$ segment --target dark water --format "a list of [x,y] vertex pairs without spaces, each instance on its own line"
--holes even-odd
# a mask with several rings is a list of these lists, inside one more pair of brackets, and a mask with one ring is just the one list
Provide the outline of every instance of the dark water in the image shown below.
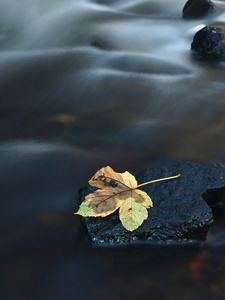
[[77,191],[101,166],[110,165],[117,171],[136,171],[153,166],[159,166],[183,160],[209,160],[225,162],[225,142],[225,107],[224,92],[225,68],[223,63],[209,65],[195,60],[189,52],[194,33],[205,25],[217,20],[224,21],[223,14],[199,21],[182,21],[181,14],[185,1],[109,0],[90,1],[82,0],[0,0],[0,137],[1,261],[1,299],[151,299],[223,299],[224,291],[225,264],[224,255],[225,233],[224,210],[215,211],[216,221],[211,230],[205,245],[198,247],[172,247],[134,246],[122,249],[93,249],[88,242],[78,217],[72,214],[78,208]]

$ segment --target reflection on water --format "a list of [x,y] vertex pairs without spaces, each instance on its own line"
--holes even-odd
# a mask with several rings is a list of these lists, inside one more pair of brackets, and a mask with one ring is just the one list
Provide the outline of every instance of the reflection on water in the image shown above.
[[224,22],[224,14],[197,21],[182,21],[181,16],[185,1],[107,0],[46,0],[0,0],[0,114],[1,118],[0,135],[0,150],[1,166],[0,171],[1,219],[0,223],[4,230],[1,237],[1,245],[4,256],[2,291],[4,299],[69,299],[76,294],[82,299],[99,299],[100,290],[107,294],[111,289],[111,299],[119,298],[128,299],[146,298],[152,292],[153,298],[164,299],[200,299],[219,296],[224,286],[219,277],[224,277],[224,260],[222,255],[224,246],[224,212],[211,230],[205,249],[159,250],[126,248],[123,254],[121,249],[92,250],[87,242],[78,218],[71,214],[77,207],[77,189],[89,180],[96,170],[105,165],[110,165],[117,171],[128,170],[134,172],[153,166],[172,163],[182,159],[213,160],[225,161],[224,116],[225,109],[224,94],[224,64],[208,65],[196,62],[189,53],[193,36],[200,27],[217,20]]

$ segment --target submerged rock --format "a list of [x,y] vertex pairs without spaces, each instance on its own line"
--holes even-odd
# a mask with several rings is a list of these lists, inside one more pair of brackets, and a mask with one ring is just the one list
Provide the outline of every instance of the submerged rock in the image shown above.
[[197,19],[202,18],[213,12],[214,12],[215,8],[214,4],[210,1],[208,0],[188,0],[183,9],[183,18],[186,19]]
[[[82,218],[83,223],[87,229],[88,234],[93,243],[98,245],[117,244],[126,244],[134,242],[175,243],[190,242],[199,242],[205,240],[210,225],[213,221],[212,211],[203,198],[205,194],[206,200],[210,202],[214,196],[213,189],[220,199],[219,192],[221,190],[221,197],[223,196],[225,183],[225,169],[220,165],[187,162],[182,164],[168,167],[155,168],[141,172],[136,178],[139,184],[150,180],[181,174],[180,178],[172,180],[159,182],[144,186],[142,189],[149,194],[153,201],[154,207],[148,210],[149,216],[138,229],[132,232],[128,232],[122,225],[118,216],[118,211],[104,218]],[[86,195],[94,191],[93,187],[87,185],[79,190],[80,203],[83,201]],[[210,189],[210,193],[205,192]]]
[[193,40],[191,47],[192,50],[198,53],[199,55],[205,59],[219,61],[224,61],[225,59],[225,26],[223,25],[208,25],[210,26],[206,26],[196,33]]

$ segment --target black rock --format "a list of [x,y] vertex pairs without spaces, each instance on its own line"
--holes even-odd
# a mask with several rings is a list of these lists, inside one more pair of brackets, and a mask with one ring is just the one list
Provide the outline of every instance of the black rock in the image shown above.
[[188,0],[183,9],[183,18],[186,19],[199,19],[204,17],[210,14],[215,11],[215,7],[213,3],[211,1],[207,0]]
[[220,27],[212,25],[210,25],[205,27],[196,33],[193,40],[191,47],[192,50],[196,52],[202,57],[205,59],[217,61],[224,61],[225,59],[225,27],[221,24]]
[[[225,169],[222,165],[218,165],[203,163],[196,163],[189,162],[178,165],[151,169],[141,173],[136,177],[139,184],[151,180],[181,174],[181,177],[173,180],[164,181],[144,186],[142,189],[147,192],[152,199],[154,204],[153,208],[149,209],[149,216],[138,229],[132,232],[128,232],[122,225],[118,217],[118,211],[104,218],[81,218],[93,243],[98,245],[117,244],[126,244],[134,242],[174,243],[186,243],[199,242],[205,240],[210,225],[213,221],[212,211],[203,198],[204,197],[213,204],[214,191],[217,196],[216,202],[224,195],[225,177]],[[86,195],[94,191],[93,187],[87,185],[79,190],[80,202],[83,201]]]
[[202,194],[203,199],[207,202],[207,204],[213,208],[218,206],[219,207],[223,206],[224,208],[225,200],[225,187],[224,187],[217,189],[218,188],[209,189]]

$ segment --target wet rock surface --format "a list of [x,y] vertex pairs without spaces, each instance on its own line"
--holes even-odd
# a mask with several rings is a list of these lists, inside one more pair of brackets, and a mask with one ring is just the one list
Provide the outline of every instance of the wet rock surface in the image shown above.
[[199,19],[211,14],[215,11],[215,6],[211,1],[207,0],[188,0],[183,9],[183,18],[186,19]]
[[195,34],[191,47],[192,50],[196,52],[203,58],[209,60],[220,61],[224,61],[225,59],[225,29],[224,25],[220,24],[222,25],[212,25],[206,26]]
[[[108,217],[102,218],[82,218],[82,221],[86,228],[89,236],[93,244],[99,245],[116,244],[125,244],[135,242],[174,243],[190,243],[203,241],[206,237],[210,225],[213,221],[212,210],[207,204],[203,197],[212,205],[215,192],[217,201],[224,195],[225,177],[225,170],[222,165],[218,164],[198,163],[187,162],[182,164],[167,167],[155,168],[144,171],[136,176],[138,183],[145,182],[151,180],[175,175],[180,173],[181,177],[177,179],[151,184],[143,187],[143,190],[149,194],[153,201],[154,207],[149,210],[149,216],[139,228],[133,232],[129,232],[121,225],[118,215],[118,211]],[[79,190],[80,202],[83,201],[86,195],[94,191],[93,187],[87,185]],[[207,193],[208,189],[211,192]]]

